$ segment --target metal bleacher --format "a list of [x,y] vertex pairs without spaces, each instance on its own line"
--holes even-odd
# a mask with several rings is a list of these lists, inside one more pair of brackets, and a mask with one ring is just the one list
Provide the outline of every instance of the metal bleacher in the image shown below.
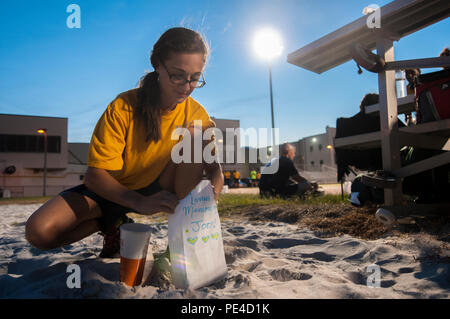
[[[450,57],[443,57],[398,61],[394,61],[394,41],[398,41],[402,38],[436,23],[450,16],[450,0],[396,0],[380,8],[381,27],[377,29],[370,29],[366,23],[368,18],[364,16],[293,52],[288,55],[288,62],[319,74],[338,66],[352,59],[351,48],[356,44],[363,46],[368,50],[376,49],[378,57],[385,62],[383,69],[378,72],[379,104],[367,107],[367,112],[379,112],[381,131],[335,139],[335,147],[344,147],[358,149],[381,147],[383,170],[390,172],[397,178],[405,177],[450,163],[450,119],[442,120],[400,128],[398,126],[398,115],[410,111],[414,111],[414,96],[397,99],[395,84],[395,70],[403,70],[409,68],[430,68],[450,66]],[[400,148],[405,145],[448,151],[401,168],[400,155]],[[401,202],[401,182],[396,187],[384,189],[385,205],[394,205]]]

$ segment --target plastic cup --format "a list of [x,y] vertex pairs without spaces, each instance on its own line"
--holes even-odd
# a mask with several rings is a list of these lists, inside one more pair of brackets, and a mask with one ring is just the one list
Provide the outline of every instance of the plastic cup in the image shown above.
[[149,241],[150,239],[151,229],[148,225],[136,223],[129,223],[120,226],[120,281],[129,286],[136,286],[141,284],[145,266]]
[[395,215],[388,210],[383,208],[379,208],[376,213],[375,215],[378,220],[387,226],[393,225],[396,221],[396,219]]
[[397,98],[401,98],[406,96],[407,94],[406,84],[405,80],[406,80],[405,72],[403,71],[397,71],[396,74],[396,86]]

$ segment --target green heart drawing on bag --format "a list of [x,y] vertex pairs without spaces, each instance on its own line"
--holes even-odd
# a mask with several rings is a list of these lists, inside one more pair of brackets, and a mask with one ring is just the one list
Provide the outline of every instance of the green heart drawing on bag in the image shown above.
[[210,236],[209,235],[207,236],[202,237],[202,240],[206,243],[208,240]]
[[211,237],[216,240],[217,238],[218,240],[219,234],[220,233],[214,233],[216,234],[212,234]]
[[187,240],[190,244],[194,245],[198,239],[198,237],[193,237],[195,238],[187,238]]

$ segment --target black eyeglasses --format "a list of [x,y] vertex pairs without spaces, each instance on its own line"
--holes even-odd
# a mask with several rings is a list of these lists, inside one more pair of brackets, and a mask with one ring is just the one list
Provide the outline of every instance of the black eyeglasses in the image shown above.
[[206,82],[202,73],[201,74],[201,79],[199,78],[193,78],[190,80],[187,79],[185,75],[177,74],[171,74],[163,63],[160,64],[165,68],[165,69],[169,76],[170,81],[174,84],[177,85],[184,85],[187,83],[189,83],[191,87],[199,88],[203,87],[206,83]]

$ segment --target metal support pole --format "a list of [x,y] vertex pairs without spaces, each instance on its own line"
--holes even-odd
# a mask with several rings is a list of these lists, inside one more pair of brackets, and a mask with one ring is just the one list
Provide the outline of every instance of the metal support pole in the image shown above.
[[274,148],[275,144],[275,131],[274,116],[273,103],[273,99],[272,80],[272,64],[270,61],[269,65],[269,69],[270,87],[270,93],[271,111],[272,129],[272,145]]
[[46,194],[46,186],[47,168],[47,132],[44,132],[44,168],[43,185],[43,195],[45,198]]

